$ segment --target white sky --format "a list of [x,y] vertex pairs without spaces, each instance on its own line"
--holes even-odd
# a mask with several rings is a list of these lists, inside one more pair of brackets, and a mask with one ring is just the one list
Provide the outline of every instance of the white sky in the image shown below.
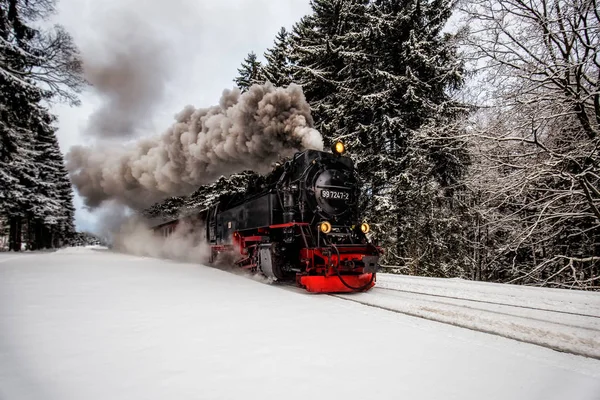
[[[250,51],[254,51],[260,56],[272,43],[281,26],[289,28],[303,16],[310,12],[309,0],[172,0],[168,2],[160,0],[106,0],[102,1],[82,0],[59,0],[55,22],[63,25],[74,38],[84,57],[94,57],[99,42],[108,37],[110,31],[135,30],[135,19],[141,20],[166,40],[173,55],[171,75],[167,78],[165,95],[157,101],[156,111],[147,116],[152,128],[148,130],[147,135],[161,134],[171,123],[173,115],[189,104],[199,107],[209,106],[217,103],[223,89],[235,87],[233,80],[243,59]],[[63,153],[67,153],[70,147],[77,144],[90,144],[90,137],[83,134],[89,117],[100,105],[103,100],[90,89],[80,95],[82,106],[72,108],[66,105],[58,105],[53,110],[58,117],[58,138]],[[93,229],[96,223],[96,217],[83,209],[81,199],[76,195],[76,223],[78,229]]]

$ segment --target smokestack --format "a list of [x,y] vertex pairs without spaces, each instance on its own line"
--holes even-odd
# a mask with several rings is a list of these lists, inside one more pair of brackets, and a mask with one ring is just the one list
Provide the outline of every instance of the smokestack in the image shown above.
[[323,150],[322,136],[314,129],[309,106],[300,87],[293,84],[285,88],[276,88],[268,83],[264,85],[255,85],[241,95],[239,90],[224,90],[218,106],[202,109],[186,106],[175,118],[175,123],[161,136],[150,139],[142,139],[130,148],[108,144],[91,147],[74,146],[67,155],[67,166],[73,183],[88,206],[94,208],[109,200],[114,200],[136,209],[144,208],[167,197],[186,195],[195,190],[198,186],[212,182],[222,176],[249,170],[265,173],[273,162],[298,150],[309,149]]

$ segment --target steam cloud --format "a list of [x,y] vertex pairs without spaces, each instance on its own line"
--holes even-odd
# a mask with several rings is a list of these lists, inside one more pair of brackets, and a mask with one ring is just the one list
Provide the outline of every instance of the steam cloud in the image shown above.
[[[181,221],[176,227],[174,232],[166,237],[154,234],[144,220],[135,217],[125,220],[113,233],[114,250],[140,256],[167,259],[185,262],[206,264],[210,254],[210,246],[206,241],[205,228],[200,221]],[[233,251],[220,254],[212,265],[217,268],[264,283],[273,283],[272,279],[262,275],[252,273],[246,270],[234,267],[234,260],[240,257]]]
[[86,79],[92,84],[95,91],[103,100],[101,107],[91,115],[86,133],[93,136],[105,138],[128,137],[141,130],[151,114],[164,96],[165,86],[173,72],[173,51],[159,31],[138,12],[130,11],[125,7],[118,13],[112,16],[102,26],[101,40],[92,45],[84,54],[84,69]]
[[127,220],[113,232],[113,242],[115,250],[140,256],[145,256],[189,262],[206,263],[210,253],[210,249],[203,234],[204,230],[202,226],[198,224],[192,224],[184,222],[180,223],[172,234],[167,237],[157,235],[147,226],[143,220],[135,218],[131,218]]
[[189,194],[200,185],[209,183],[222,176],[246,170],[266,172],[273,162],[298,150],[323,148],[323,141],[319,132],[313,129],[309,106],[300,87],[293,84],[285,88],[276,88],[270,84],[255,85],[242,95],[238,90],[225,90],[218,105],[203,110],[188,106],[175,117],[176,121],[161,137],[140,140],[135,146],[125,149],[111,145],[98,146],[93,148],[78,146],[72,148],[67,156],[67,165],[72,181],[88,206],[94,208],[109,200],[114,200],[134,208],[146,207],[169,196]]

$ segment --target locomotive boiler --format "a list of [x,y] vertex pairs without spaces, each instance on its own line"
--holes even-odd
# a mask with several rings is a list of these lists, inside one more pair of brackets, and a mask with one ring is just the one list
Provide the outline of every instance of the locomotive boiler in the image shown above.
[[[360,190],[358,179],[352,160],[345,155],[345,146],[340,141],[332,145],[332,152],[309,150],[296,153],[292,158],[277,167],[269,174],[255,182],[243,193],[216,202],[197,214],[204,226],[206,238],[211,250],[210,262],[214,262],[219,253],[232,251],[237,255],[236,266],[261,273],[276,281],[293,281],[310,292],[341,292],[364,291],[374,286],[381,249],[370,242],[367,237],[370,227],[362,218],[358,205]],[[159,230],[172,230],[173,222],[155,227]]]

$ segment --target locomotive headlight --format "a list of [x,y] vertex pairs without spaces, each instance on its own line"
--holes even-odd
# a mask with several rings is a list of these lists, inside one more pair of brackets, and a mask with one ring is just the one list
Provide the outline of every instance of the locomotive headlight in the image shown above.
[[320,228],[321,232],[322,232],[326,234],[330,232],[332,228],[331,224],[329,222],[325,221],[320,224]]
[[337,141],[332,147],[333,152],[337,153],[339,155],[343,154],[346,151],[345,146],[341,141]]
[[361,231],[366,234],[367,233],[370,231],[370,226],[366,223],[362,223],[360,227]]

